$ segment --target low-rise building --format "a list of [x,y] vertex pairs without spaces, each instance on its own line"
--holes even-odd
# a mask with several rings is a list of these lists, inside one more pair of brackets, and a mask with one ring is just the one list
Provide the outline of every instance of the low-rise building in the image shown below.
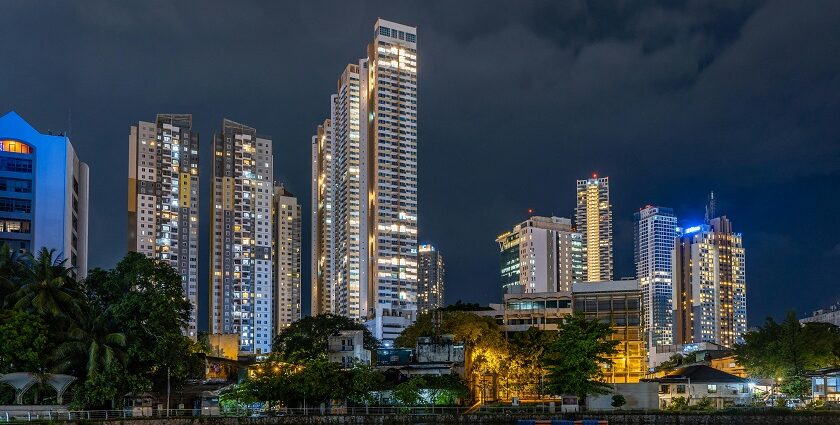
[[655,382],[659,384],[659,408],[666,408],[674,403],[676,398],[681,398],[687,401],[689,405],[695,405],[705,398],[711,400],[714,407],[719,408],[730,406],[748,405],[752,396],[752,386],[748,380],[713,368],[705,365],[691,365],[679,369],[663,377],[646,380],[648,382]]
[[402,348],[381,348],[377,350],[377,368],[384,371],[397,371],[405,377],[420,375],[432,375],[436,376],[456,374],[463,376],[465,355],[463,343],[454,341],[451,335],[442,335],[434,337],[424,337],[418,338],[414,349]]
[[364,331],[360,330],[342,330],[328,338],[328,357],[331,362],[339,363],[345,368],[352,367],[354,363],[371,364],[371,351],[364,348]]
[[596,319],[611,325],[612,331],[610,339],[617,342],[615,354],[611,355],[612,365],[603,365],[603,373],[605,381],[612,384],[638,382],[646,374],[647,358],[642,323],[641,291],[637,280],[622,280],[616,281],[573,283],[572,295],[574,312],[582,315],[589,319]]
[[800,323],[818,322],[834,324],[836,326],[840,326],[840,303],[831,306],[827,309],[822,309],[814,311],[811,316],[800,319]]

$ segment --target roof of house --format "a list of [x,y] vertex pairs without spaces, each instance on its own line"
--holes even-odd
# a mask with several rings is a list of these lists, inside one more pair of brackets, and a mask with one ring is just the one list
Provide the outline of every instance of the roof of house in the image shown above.
[[647,380],[654,382],[670,383],[675,382],[686,382],[690,380],[694,383],[741,383],[745,384],[749,382],[748,380],[705,365],[700,364],[698,365],[692,365],[680,368],[670,373],[663,377]]

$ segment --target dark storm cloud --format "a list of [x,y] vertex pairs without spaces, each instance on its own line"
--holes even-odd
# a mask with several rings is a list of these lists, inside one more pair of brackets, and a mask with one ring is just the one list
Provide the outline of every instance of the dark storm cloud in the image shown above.
[[[204,159],[210,156],[210,138],[222,117],[241,120],[274,137],[276,176],[302,198],[304,211],[309,210],[309,138],[328,112],[328,98],[344,65],[362,56],[376,16],[418,26],[420,43],[419,187],[421,240],[437,244],[447,258],[447,299],[487,302],[499,300],[495,235],[522,219],[530,206],[540,214],[572,215],[575,180],[595,171],[611,176],[615,223],[617,276],[632,276],[632,212],[649,202],[673,207],[687,223],[701,219],[705,194],[714,188],[723,211],[745,235],[750,323],[792,307],[802,312],[838,299],[837,230],[840,187],[840,3],[833,1],[695,1],[371,2],[277,2],[135,1],[37,2],[8,0],[0,4],[1,110],[15,109],[39,129],[65,130],[72,115],[72,141],[93,171],[91,265],[112,266],[125,247],[126,138],[131,121],[152,119],[157,112],[192,112],[202,137]],[[209,200],[209,164],[203,160],[203,204]],[[304,256],[304,279],[308,278],[308,256]]]

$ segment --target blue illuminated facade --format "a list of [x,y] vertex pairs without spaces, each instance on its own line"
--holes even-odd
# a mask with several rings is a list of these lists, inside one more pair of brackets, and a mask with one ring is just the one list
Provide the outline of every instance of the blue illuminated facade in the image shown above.
[[0,118],[0,244],[8,244],[12,249],[24,252],[34,252],[43,247],[53,249],[73,267],[78,276],[85,277],[87,270],[88,188],[88,166],[79,160],[67,136],[41,134],[14,112],[10,112]]

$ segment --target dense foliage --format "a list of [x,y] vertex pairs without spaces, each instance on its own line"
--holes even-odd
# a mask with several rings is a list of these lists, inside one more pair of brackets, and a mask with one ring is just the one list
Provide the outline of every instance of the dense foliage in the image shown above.
[[768,318],[763,326],[756,330],[748,332],[744,335],[744,343],[735,347],[734,352],[739,363],[744,366],[752,376],[775,379],[780,381],[782,392],[793,397],[800,397],[810,390],[810,382],[805,374],[815,370],[840,364],[840,328],[829,323],[809,323],[801,324],[791,311],[781,323],[775,322],[772,318]]
[[611,363],[609,356],[615,354],[617,341],[608,340],[612,332],[610,325],[596,320],[590,320],[580,315],[574,315],[567,318],[548,347],[542,362],[548,372],[546,387],[553,394],[573,394],[584,400],[587,394],[605,394],[610,392],[611,387],[603,382],[602,370],[601,365]]
[[440,310],[436,313],[422,314],[416,322],[405,330],[395,342],[397,346],[412,347],[418,337],[431,336],[437,334],[451,334],[455,340],[465,342],[465,358],[466,375],[479,391],[478,398],[491,387],[496,384],[502,397],[520,396],[524,394],[571,394],[580,396],[605,392],[609,388],[601,382],[601,365],[610,363],[609,355],[614,354],[616,341],[608,341],[611,331],[609,325],[572,315],[556,333],[532,328],[524,332],[516,332],[506,339],[494,319],[462,310]]
[[0,249],[0,332],[5,340],[0,345],[0,372],[65,373],[78,378],[71,388],[74,407],[116,407],[128,393],[163,389],[168,372],[175,387],[187,377],[198,372],[201,366],[195,345],[190,339],[182,335],[191,307],[183,296],[180,276],[168,265],[150,260],[140,254],[130,253],[112,270],[92,269],[85,280],[77,280],[71,268],[52,251],[43,249],[35,255],[18,253],[4,246]]
[[395,401],[402,405],[445,404],[454,404],[457,399],[468,395],[467,386],[456,376],[441,376],[415,377],[399,382],[388,381],[384,373],[368,365],[358,363],[348,368],[320,357],[305,360],[297,364],[283,362],[273,355],[260,365],[250,377],[242,383],[226,388],[221,394],[222,406],[229,410],[256,402],[263,402],[268,410],[281,406],[294,408],[313,407],[323,404],[328,405],[335,400],[343,400],[358,405],[376,405],[382,392],[390,390]]
[[273,352],[283,361],[293,363],[321,358],[325,357],[328,350],[328,337],[342,330],[362,330],[364,334],[364,348],[373,351],[378,345],[378,341],[365,326],[343,316],[328,314],[314,316],[308,316],[296,321],[281,331],[273,340]]

